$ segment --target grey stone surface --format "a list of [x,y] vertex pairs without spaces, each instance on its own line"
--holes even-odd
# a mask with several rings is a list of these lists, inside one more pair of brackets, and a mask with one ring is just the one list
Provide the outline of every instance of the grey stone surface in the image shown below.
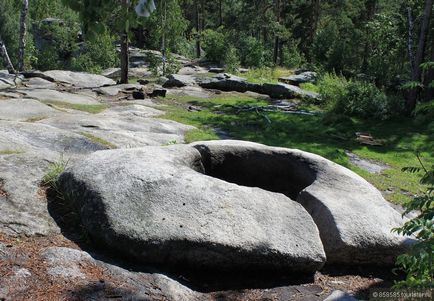
[[51,101],[58,102],[62,102],[74,104],[81,104],[88,105],[99,104],[99,101],[91,96],[72,93],[54,90],[48,89],[20,89],[16,91],[23,94],[30,98],[38,99],[37,100],[50,102]]
[[115,85],[116,82],[108,78],[101,75],[92,74],[79,72],[75,72],[63,70],[52,70],[43,72],[44,75],[49,77],[53,79],[53,80],[57,82],[70,84],[76,87],[83,88],[92,88],[105,86],[110,85]]
[[2,189],[6,195],[1,196],[0,209],[0,231],[10,235],[44,235],[59,231],[47,210],[46,200],[40,198],[40,182],[49,169],[52,162],[68,161],[72,162],[80,156],[106,148],[90,141],[81,135],[61,130],[51,126],[38,123],[27,123],[0,121],[0,178]]
[[374,174],[383,172],[384,171],[390,168],[390,167],[383,163],[365,159],[360,157],[353,153],[349,151],[345,152],[349,159],[351,163],[362,169]]
[[58,111],[36,100],[30,99],[0,99],[0,120],[6,120],[25,121],[32,118],[45,117],[55,115]]
[[89,261],[93,260],[91,256],[85,252],[73,249],[61,247],[49,247],[42,255],[46,262],[47,266],[47,274],[53,278],[61,277],[71,280],[78,278],[85,279],[86,276],[81,270],[80,264],[84,263],[85,261]]
[[73,282],[88,283],[89,281],[84,271],[86,270],[85,266],[90,265],[104,270],[106,276],[110,276],[111,280],[107,283],[102,285],[99,289],[88,290],[87,292],[75,293],[83,300],[103,300],[107,297],[105,285],[109,285],[112,280],[123,285],[114,289],[118,296],[124,300],[159,300],[182,301],[201,301],[208,300],[207,296],[197,293],[162,274],[154,273],[131,272],[119,267],[93,258],[87,253],[83,251],[62,247],[49,247],[41,255],[46,261],[48,275],[53,278],[62,278],[68,282]]
[[318,231],[313,221],[302,206],[283,195],[261,189],[235,185],[204,174],[202,160],[207,161],[193,146],[175,145],[168,147],[150,147],[138,149],[97,152],[70,168],[60,176],[59,187],[79,209],[83,224],[93,238],[110,248],[141,262],[202,269],[204,268],[226,270],[249,269],[280,270],[311,273],[323,266],[325,258]]
[[93,90],[99,94],[102,94],[108,96],[115,96],[122,92],[125,93],[132,93],[132,91],[139,90],[143,89],[143,86],[139,84],[120,84],[122,85],[117,85],[104,87],[100,87]]
[[150,145],[163,145],[173,141],[180,143],[184,141],[183,135],[194,127],[168,120],[154,118],[164,113],[153,108],[137,105],[130,106],[122,106],[109,109],[101,113],[97,114],[64,115],[56,117],[44,119],[41,123],[47,124],[57,128],[78,133],[86,132],[109,142],[120,148],[128,148],[145,146]]
[[399,213],[392,208],[383,198],[380,192],[365,180],[351,171],[320,156],[296,150],[269,147],[253,143],[227,140],[204,142],[199,143],[204,152],[209,154],[212,163],[208,169],[212,170],[211,174],[220,178],[242,185],[258,187],[273,191],[284,193],[295,199],[303,205],[313,218],[318,227],[327,256],[327,262],[331,263],[352,264],[368,264],[389,265],[394,263],[395,258],[405,250],[411,240],[407,238],[391,233],[391,229],[401,226],[404,221]]
[[331,295],[327,297],[324,301],[357,301],[359,300],[346,293],[342,291],[338,290],[335,291],[333,291]]
[[56,83],[48,81],[48,80],[42,78],[36,77],[32,77],[24,82],[24,85],[27,87],[37,89],[54,89],[57,87]]
[[168,88],[179,87],[190,86],[195,84],[195,80],[192,76],[188,75],[185,75],[173,74],[168,76],[168,79],[163,85],[164,88]]
[[14,74],[10,74],[5,72],[0,72],[0,90],[10,88],[17,87],[15,86],[21,84],[22,80],[22,76],[18,76]]
[[281,82],[286,83],[292,85],[297,85],[297,86],[304,83],[315,83],[315,82],[317,78],[317,74],[316,72],[306,71],[308,72],[303,72],[299,74],[284,77],[280,77],[278,80]]
[[204,88],[211,89],[215,89],[223,91],[234,91],[243,93],[249,91],[267,95],[274,98],[285,98],[289,99],[294,98],[298,98],[319,99],[319,94],[307,91],[295,86],[280,83],[276,84],[272,83],[257,84],[248,82],[243,78],[231,75],[226,73],[224,74],[219,74],[213,78],[209,79],[200,80],[199,85]]

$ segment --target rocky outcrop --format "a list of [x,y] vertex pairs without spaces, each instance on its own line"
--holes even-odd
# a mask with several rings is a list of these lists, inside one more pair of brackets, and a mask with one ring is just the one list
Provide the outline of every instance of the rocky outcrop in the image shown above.
[[69,84],[75,87],[82,88],[93,88],[111,85],[115,85],[116,82],[108,78],[101,75],[92,74],[79,72],[75,72],[62,70],[51,70],[43,72],[44,75],[52,79],[52,81]]
[[308,71],[289,76],[283,77],[278,78],[279,81],[287,84],[299,86],[300,84],[307,83],[315,83],[317,79],[317,73],[315,72]]
[[182,87],[186,86],[190,86],[195,84],[195,80],[192,76],[188,75],[185,75],[173,74],[168,76],[168,80],[164,82],[163,87],[166,88]]
[[302,204],[313,218],[319,230],[329,263],[350,264],[368,264],[389,265],[394,264],[395,258],[407,248],[411,240],[407,238],[391,233],[391,229],[401,226],[404,221],[399,213],[392,208],[383,198],[380,192],[365,180],[349,170],[341,166],[319,156],[301,151],[269,147],[254,143],[230,141],[221,141],[217,142],[202,142],[195,145],[209,160],[207,164],[210,175],[241,185],[259,187],[271,191],[281,192]]
[[1,71],[0,72],[0,90],[10,88],[16,87],[18,85],[22,82],[22,76],[13,74],[10,74],[5,70]]
[[319,99],[319,94],[303,90],[298,87],[280,83],[276,84],[270,83],[259,84],[247,82],[244,78],[239,77],[227,74],[219,74],[213,78],[199,81],[199,85],[204,88],[225,91],[234,91],[243,93],[248,91],[268,95],[273,98],[284,98],[289,99],[296,98]]
[[67,170],[59,179],[59,188],[78,209],[84,226],[93,238],[112,250],[141,262],[184,267],[192,269],[232,270],[284,270],[288,272],[312,273],[323,266],[325,257],[317,229],[313,221],[302,206],[283,195],[262,189],[236,185],[206,174],[207,158],[192,146],[176,145],[168,147],[150,147],[140,149],[98,152]]

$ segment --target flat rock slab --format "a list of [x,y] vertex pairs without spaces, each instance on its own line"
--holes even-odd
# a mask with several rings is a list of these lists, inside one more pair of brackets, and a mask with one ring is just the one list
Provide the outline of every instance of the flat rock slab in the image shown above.
[[107,148],[91,141],[83,136],[38,123],[27,123],[0,121],[0,181],[1,187],[0,200],[0,232],[12,235],[45,235],[59,230],[47,210],[47,204],[40,187],[41,181],[50,168],[52,162],[68,161],[72,162],[82,155]]
[[390,168],[389,166],[383,163],[370,160],[364,159],[351,152],[347,151],[345,152],[349,159],[351,163],[364,170],[374,174],[380,173]]
[[169,88],[178,87],[191,86],[195,84],[195,78],[190,75],[185,75],[173,74],[168,76],[168,79],[163,85],[164,88]]
[[0,262],[14,268],[8,269],[6,275],[0,278],[0,299],[7,301],[24,300],[80,300],[84,301],[105,300],[154,300],[177,301],[212,301],[205,294],[197,293],[162,274],[129,271],[110,263],[95,259],[88,253],[71,247],[63,246],[71,244],[63,240],[59,240],[59,236],[53,235],[49,238],[54,241],[47,247],[41,244],[47,244],[47,239],[32,239],[23,243],[11,245],[4,253],[0,253]]
[[7,120],[24,121],[35,118],[43,118],[55,115],[58,111],[36,100],[32,99],[0,99],[0,120]]
[[209,160],[206,169],[210,170],[209,174],[241,185],[257,187],[286,194],[301,203],[313,218],[318,227],[327,256],[327,262],[342,264],[360,264],[393,265],[397,256],[403,253],[412,241],[408,238],[391,233],[392,228],[401,226],[404,222],[400,214],[391,207],[378,190],[358,175],[343,167],[319,156],[301,151],[282,148],[275,148],[253,143],[227,140],[219,141],[202,142],[195,144]]
[[194,129],[194,127],[167,120],[149,117],[155,117],[163,114],[163,112],[156,109],[138,105],[122,106],[109,109],[102,113],[96,114],[67,115],[44,119],[42,123],[61,129],[79,134],[84,132],[109,142],[115,145],[119,148],[124,148],[139,147],[151,145],[162,145],[173,142],[182,143],[184,140],[184,134],[188,131]]
[[38,89],[54,89],[57,87],[56,83],[48,81],[48,80],[42,78],[36,77],[32,77],[24,82],[24,85],[29,88]]
[[61,70],[52,70],[43,72],[44,75],[49,77],[53,79],[54,81],[62,83],[66,83],[80,88],[93,88],[111,85],[115,85],[116,82],[108,78],[101,75],[90,74],[88,73],[76,72]]
[[113,251],[141,262],[198,269],[225,270],[264,270],[311,273],[321,268],[325,260],[325,256],[316,225],[301,205],[283,195],[257,188],[240,186],[206,175],[201,160],[206,160],[196,148],[186,145],[175,145],[168,147],[150,147],[137,149],[97,152],[70,168],[60,176],[59,188],[78,209],[83,225],[92,237]]
[[69,93],[70,92],[63,92],[55,90],[47,89],[21,89],[16,91],[25,94],[27,97],[36,99],[41,101],[50,102],[61,102],[73,104],[90,105],[99,104],[100,102],[96,99],[90,96],[86,95]]
[[306,71],[308,72],[303,72],[298,74],[284,77],[280,77],[278,80],[281,82],[293,85],[299,86],[300,84],[307,83],[313,83],[316,81],[317,77],[317,73],[316,72],[312,72]]

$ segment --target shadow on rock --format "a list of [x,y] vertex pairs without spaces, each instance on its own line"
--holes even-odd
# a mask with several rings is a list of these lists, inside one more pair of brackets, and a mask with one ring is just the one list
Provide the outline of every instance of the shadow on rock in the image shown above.
[[[295,275],[281,271],[280,272],[259,270],[237,271],[229,271],[219,272],[204,269],[198,270],[180,266],[175,267],[164,265],[145,265],[140,263],[134,262],[130,259],[115,252],[111,252],[106,248],[95,241],[90,237],[81,223],[77,209],[53,188],[46,189],[48,210],[66,238],[74,242],[83,250],[89,253],[94,259],[135,272],[148,273],[156,273],[163,274],[196,291],[204,293],[231,290],[254,289],[265,289],[284,286],[305,284],[313,282],[313,275],[309,274],[299,274]],[[74,292],[74,298],[79,298],[76,296],[87,296],[91,299],[106,293],[107,289],[106,284],[95,283],[82,288],[79,292]],[[140,296],[131,300],[142,300]],[[124,297],[125,292],[117,294]]]

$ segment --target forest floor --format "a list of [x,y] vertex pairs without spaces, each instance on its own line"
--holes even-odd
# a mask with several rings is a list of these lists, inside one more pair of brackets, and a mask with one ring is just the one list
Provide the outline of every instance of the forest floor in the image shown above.
[[[159,101],[167,105],[165,118],[195,126],[199,129],[187,133],[186,142],[214,139],[236,139],[252,141],[268,145],[295,148],[321,155],[356,172],[383,192],[385,198],[395,204],[403,204],[412,197],[423,192],[423,188],[419,183],[420,175],[405,173],[401,169],[410,166],[420,166],[415,152],[420,152],[422,160],[427,163],[434,161],[434,126],[416,125],[412,119],[402,117],[398,120],[374,121],[347,118],[343,120],[329,118],[317,108],[295,100],[296,110],[288,112],[277,111],[273,112],[265,112],[260,109],[270,104],[270,99],[233,93],[208,97],[190,96],[170,96]],[[373,138],[376,145],[367,145],[358,141],[357,133],[363,133]],[[362,168],[356,161],[375,166],[373,170]],[[303,114],[308,112],[313,114]]]

